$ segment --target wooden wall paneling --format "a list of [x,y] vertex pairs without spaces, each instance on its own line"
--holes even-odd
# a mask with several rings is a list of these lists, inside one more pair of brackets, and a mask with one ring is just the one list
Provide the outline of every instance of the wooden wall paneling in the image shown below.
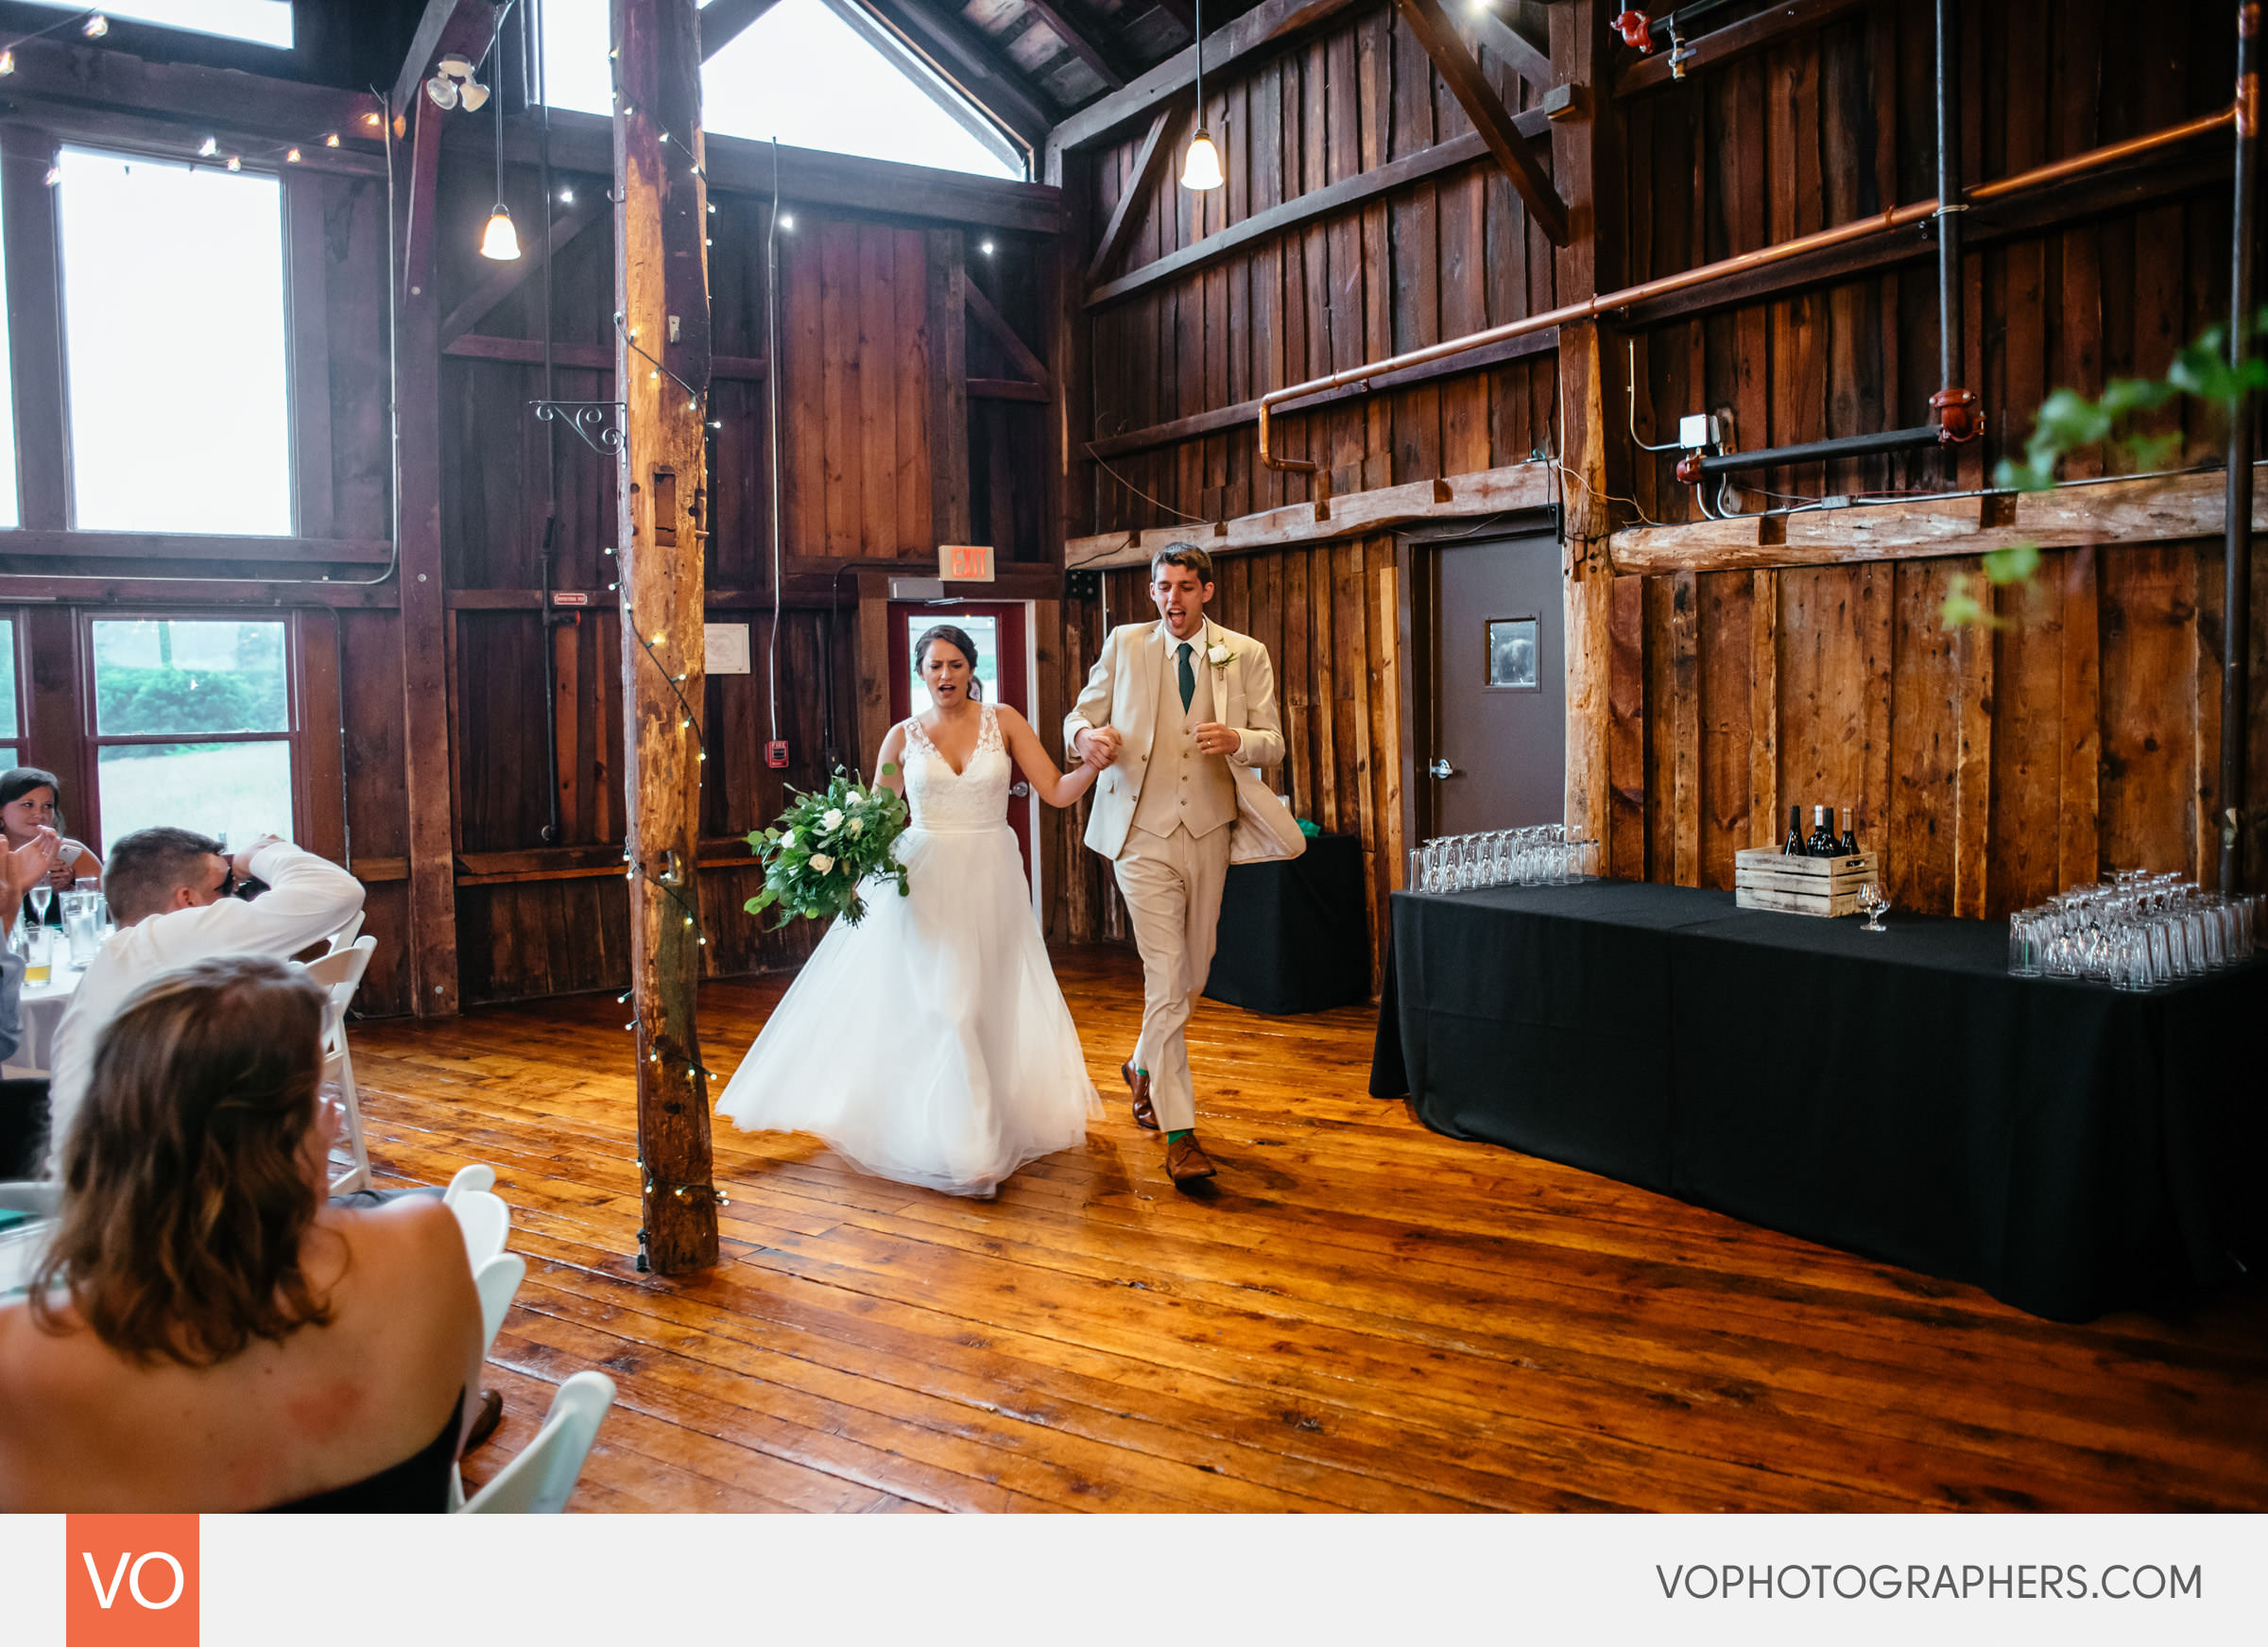
[[[1443,231],[1436,184],[1430,180],[1390,201],[1386,209],[1390,248],[1391,321],[1390,352],[1402,352],[1457,334],[1444,332],[1443,297],[1465,273],[1443,267]],[[1435,139],[1430,64],[1407,28],[1397,26],[1389,34],[1393,151],[1397,158],[1431,146]],[[1433,385],[1393,398],[1393,482],[1435,477],[1442,472],[1441,390]]]
[[1364,849],[1366,896],[1370,932],[1378,931],[1376,847],[1378,834],[1371,759],[1371,719],[1375,699],[1368,636],[1365,542],[1358,540],[1330,550],[1332,575],[1332,621],[1341,664],[1336,682],[1340,701],[1336,718],[1345,741],[1340,752],[1342,780],[1341,822],[1360,835]]
[[[1405,814],[1409,746],[1400,674],[1403,657],[1400,567],[1405,551],[1396,544],[1393,563],[1377,565],[1371,574],[1376,592],[1376,613],[1371,622],[1376,643],[1378,736],[1374,745],[1382,789],[1378,814],[1382,831],[1381,896],[1371,930],[1373,948],[1383,961],[1388,907],[1385,895],[1403,887],[1405,880],[1405,852],[1409,843]],[[1383,977],[1374,974],[1374,988],[1383,985]]]
[[1873,675],[1868,666],[1868,589],[1855,568],[1802,569],[1780,572],[1778,692],[1779,806],[1801,804],[1808,834],[1813,805],[1862,807],[1866,797],[1866,694]]
[[2101,852],[2111,867],[2195,868],[2172,854],[2192,852],[2196,839],[2193,740],[2199,696],[2195,552],[2187,544],[2122,548],[2105,555],[2100,564],[2103,732]]
[[1989,879],[1989,846],[1993,826],[1990,776],[1993,754],[1993,712],[1997,679],[1997,644],[1994,631],[1975,624],[1963,628],[1954,642],[1959,692],[1956,705],[1957,756],[1952,816],[1954,838],[1951,914],[1975,918],[1987,914],[1992,890]]
[[296,779],[301,815],[307,822],[302,846],[337,863],[345,857],[346,807],[341,700],[340,615],[335,610],[299,609],[290,615],[291,644],[298,661],[298,719],[302,731]]
[[935,445],[941,439],[932,421],[937,376],[929,312],[930,290],[926,239],[922,232],[902,228],[892,231],[891,356],[899,365],[893,381],[892,433],[896,458],[894,513],[898,524],[894,553],[904,554],[942,541],[954,541],[937,531]]
[[[2091,544],[2051,557],[2048,575],[2059,577],[2061,601],[2060,801],[2057,813],[2057,891],[2096,880],[2102,868],[2099,822],[2101,777],[2101,640],[2098,606],[2097,551]],[[2002,899],[2009,908],[2021,907],[2011,899]]]
[[90,722],[81,707],[87,672],[82,648],[85,631],[74,608],[42,603],[21,610],[25,629],[19,660],[26,665],[21,689],[25,710],[20,759],[53,771],[68,786],[60,809],[89,846],[107,856],[111,830],[95,829],[99,775],[88,733]]
[[1671,875],[1677,884],[1701,885],[1701,825],[1703,767],[1698,591],[1695,574],[1679,572],[1669,578],[1669,629],[1670,701],[1674,726],[1670,800]]
[[888,349],[896,332],[892,287],[896,273],[896,232],[862,224],[858,232],[855,281],[858,353],[857,455],[854,481],[861,497],[860,553],[878,558],[897,558],[909,543],[898,530],[897,373],[885,369],[896,361]]
[[1645,616],[1645,579],[1617,577],[1611,592],[1609,689],[1610,715],[1609,756],[1611,857],[1624,876],[1642,879],[1648,858],[1646,844],[1649,776],[1647,755],[1649,702],[1646,695]]
[[1783,843],[1778,778],[1779,574],[1767,569],[1750,573],[1749,713],[1747,847],[1767,849]]
[[2062,842],[2058,822],[2063,793],[2063,763],[2071,740],[2064,724],[2066,638],[2060,556],[2050,554],[2033,583],[2001,592],[1997,606],[2005,615],[1998,639],[1994,699],[1992,777],[1996,825],[1992,837],[1992,882],[1995,898],[2018,908],[2034,903],[2059,890]]
[[2181,865],[2200,885],[2215,886],[2219,876],[2220,822],[2216,813],[2222,721],[2222,618],[2224,608],[2225,546],[2202,540],[2191,550],[2194,577],[2192,650],[2195,685],[2193,703],[2190,794],[2191,839],[2186,845]]
[[826,523],[828,483],[823,468],[826,451],[823,397],[825,341],[821,298],[822,279],[815,233],[800,232],[782,234],[779,245],[781,284],[782,482],[786,553],[800,557],[829,553]]
[[1305,550],[1294,549],[1272,553],[1268,558],[1275,577],[1281,585],[1285,616],[1283,651],[1277,661],[1280,700],[1287,746],[1287,774],[1296,812],[1322,825],[1323,815],[1311,746],[1312,730],[1313,627],[1308,619],[1313,610],[1307,576],[1309,557]]
[[1696,883],[1704,886],[1727,887],[1732,884],[1733,854],[1750,844],[1754,828],[1752,787],[1752,677],[1762,667],[1753,660],[1752,575],[1737,572],[1699,574],[1694,590],[1698,654],[1696,716],[1700,730]]
[[1941,913],[1950,912],[1954,900],[1962,692],[1961,636],[1942,624],[1941,605],[1955,576],[1978,576],[1975,561],[1933,560],[1898,564],[1893,573],[1893,698],[1898,710],[1892,721],[1891,790],[1887,824],[1881,840],[1891,896],[1899,907]]
[[[369,861],[404,861],[409,836],[408,800],[404,783],[404,654],[397,615],[388,611],[349,611],[340,614],[342,666],[346,682],[344,754],[347,807],[343,865],[352,870]],[[371,1016],[400,1015],[415,1010],[410,884],[405,879],[368,888],[365,929],[379,940],[357,997],[357,1010]]]
[[967,327],[965,241],[959,230],[928,230],[925,246],[924,363],[928,369],[929,506],[930,533],[939,542],[968,542],[972,533],[966,355]]
[[1675,845],[1676,759],[1679,735],[1674,575],[1638,578],[1642,587],[1645,683],[1645,700],[1651,711],[1646,754],[1647,847],[1643,877],[1654,882],[1674,883],[1677,881]]
[[829,557],[855,558],[862,554],[858,452],[855,437],[860,361],[857,332],[857,245],[860,224],[824,221],[817,226],[820,333],[819,386],[821,420],[816,429],[823,443],[819,468],[823,487],[824,553]]
[[1859,782],[1847,802],[1854,808],[1854,831],[1862,841],[1880,841],[1885,830],[1892,776],[1892,724],[1896,634],[1894,567],[1867,566],[1859,576],[1857,616],[1862,680]]
[[[1393,14],[1383,9],[1364,15],[1358,22],[1357,57],[1361,123],[1360,170],[1367,172],[1385,164],[1392,156],[1392,36],[1397,24]],[[1385,201],[1372,199],[1361,211],[1362,358],[1382,359],[1393,352],[1392,295],[1393,251]],[[1375,396],[1362,406],[1362,486],[1393,485],[1392,414],[1390,405]]]
[[1309,606],[1313,626],[1311,636],[1312,688],[1311,696],[1315,821],[1326,830],[1339,831],[1345,826],[1341,810],[1336,729],[1336,629],[1332,591],[1331,550],[1325,546],[1306,551]]

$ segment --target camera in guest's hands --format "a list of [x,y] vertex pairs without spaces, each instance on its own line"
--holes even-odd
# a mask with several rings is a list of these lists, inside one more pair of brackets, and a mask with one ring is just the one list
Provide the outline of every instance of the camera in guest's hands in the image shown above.
[[236,899],[249,901],[254,900],[270,889],[267,884],[254,877],[249,876],[237,879],[231,896]]

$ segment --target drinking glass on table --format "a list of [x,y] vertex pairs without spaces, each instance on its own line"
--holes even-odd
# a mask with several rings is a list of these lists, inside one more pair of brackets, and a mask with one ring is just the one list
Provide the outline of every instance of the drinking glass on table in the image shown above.
[[52,886],[45,879],[31,886],[28,892],[35,923],[43,925],[52,901]]
[[1860,930],[1877,933],[1885,931],[1881,922],[1881,918],[1892,905],[1884,884],[1875,880],[1862,884],[1857,895],[1859,906],[1869,914],[1869,919]]
[[52,952],[48,931],[43,925],[35,923],[30,926],[25,935],[26,967],[23,981],[26,986],[46,984],[51,979]]
[[2021,977],[2037,977],[2041,970],[2040,949],[2040,921],[2033,912],[2019,912],[2011,916],[2009,923],[2009,974]]

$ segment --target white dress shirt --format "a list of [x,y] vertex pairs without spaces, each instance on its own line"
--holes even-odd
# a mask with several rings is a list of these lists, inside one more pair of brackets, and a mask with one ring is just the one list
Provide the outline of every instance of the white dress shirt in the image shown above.
[[286,843],[273,843],[251,855],[249,871],[269,889],[252,901],[226,897],[212,904],[168,911],[119,929],[99,950],[78,984],[53,1037],[50,1080],[50,1151],[58,1154],[85,1091],[103,1031],[127,999],[141,986],[161,974],[214,956],[249,952],[287,958],[342,928],[364,905],[362,884],[338,866]]

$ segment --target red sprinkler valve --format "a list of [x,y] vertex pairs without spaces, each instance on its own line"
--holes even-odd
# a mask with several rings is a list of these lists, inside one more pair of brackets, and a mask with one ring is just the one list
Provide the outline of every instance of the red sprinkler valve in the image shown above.
[[1984,430],[1984,418],[1975,392],[1964,388],[1944,388],[1931,397],[1930,403],[1937,415],[1940,441],[1947,444],[1965,443],[1979,438]]
[[1702,455],[1699,451],[1690,451],[1679,459],[1675,472],[1676,480],[1680,483],[1691,486],[1699,486],[1705,477],[1700,466]]
[[1642,54],[1650,54],[1653,48],[1650,16],[1645,12],[1635,8],[1626,9],[1611,20],[1609,26],[1619,31],[1625,44]]

